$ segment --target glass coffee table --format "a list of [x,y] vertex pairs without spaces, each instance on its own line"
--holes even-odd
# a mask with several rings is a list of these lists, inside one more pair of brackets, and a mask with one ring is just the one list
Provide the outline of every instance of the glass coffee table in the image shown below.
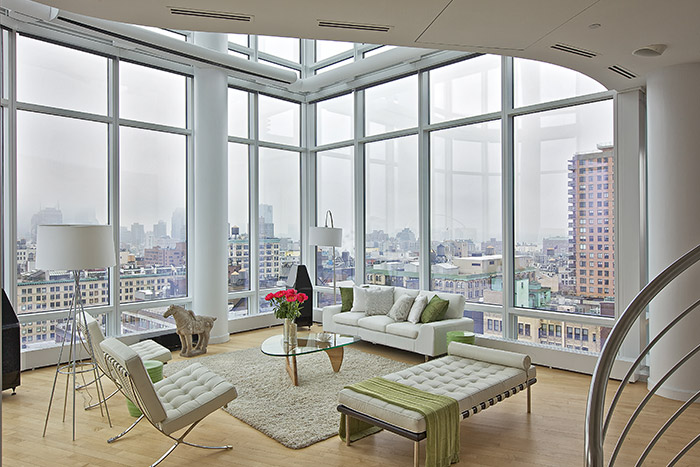
[[279,335],[273,336],[265,340],[261,345],[261,351],[267,355],[286,358],[286,369],[294,385],[298,386],[297,363],[296,358],[299,356],[324,351],[328,355],[333,371],[338,372],[342,364],[345,346],[353,344],[360,341],[359,337],[350,336],[331,333],[299,332],[297,336],[297,344],[293,345],[283,342],[283,335]]

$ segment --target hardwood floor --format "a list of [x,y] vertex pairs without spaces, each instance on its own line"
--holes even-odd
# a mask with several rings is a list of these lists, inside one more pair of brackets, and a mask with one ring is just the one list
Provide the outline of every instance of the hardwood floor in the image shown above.
[[[70,414],[65,423],[61,422],[63,386],[59,385],[46,437],[41,437],[55,368],[45,368],[22,373],[22,384],[14,397],[5,390],[2,401],[2,461],[5,466],[130,466],[149,465],[171,446],[171,441],[144,421],[125,437],[113,444],[107,444],[106,439],[119,433],[135,420],[127,414],[123,396],[119,394],[110,400],[111,429],[98,410],[82,411],[83,396],[78,396],[76,441],[72,443]],[[583,431],[589,376],[538,366],[538,383],[532,388],[533,400],[532,413],[527,415],[525,394],[517,395],[461,423],[461,466],[579,466],[583,464]],[[412,442],[388,432],[382,432],[354,443],[348,448],[335,437],[300,450],[288,449],[221,410],[217,410],[200,424],[188,438],[192,442],[206,444],[232,444],[232,451],[207,451],[186,446],[179,446],[162,465],[166,467],[185,466],[254,466],[309,465],[337,466],[364,465],[411,466],[413,451]],[[633,465],[649,439],[681,403],[654,396],[645,415],[639,419],[625,444],[617,465]],[[700,404],[695,404],[662,439],[645,465],[666,465],[673,455],[699,432]],[[266,337],[282,332],[280,327],[230,335],[229,343],[209,346],[209,355],[259,346]],[[354,348],[410,363],[421,363],[423,356],[362,342]],[[620,414],[630,414],[647,391],[645,384],[632,384],[626,390],[627,397],[620,405]],[[700,465],[700,445],[696,445],[679,465]],[[613,418],[612,434],[620,431],[622,416]],[[106,388],[110,392],[114,385],[107,383]],[[422,465],[425,448],[421,445]],[[612,446],[606,446],[606,453],[611,452]],[[292,384],[288,379],[280,384]]]

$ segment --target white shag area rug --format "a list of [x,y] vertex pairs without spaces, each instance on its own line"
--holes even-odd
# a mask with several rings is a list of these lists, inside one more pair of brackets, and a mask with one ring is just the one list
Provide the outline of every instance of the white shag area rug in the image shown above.
[[233,384],[236,388],[238,395],[224,410],[239,419],[289,448],[300,449],[338,434],[340,415],[337,408],[337,394],[344,386],[376,376],[380,376],[406,368],[410,365],[360,351],[346,346],[341,369],[337,374],[333,372],[329,359],[324,351],[297,357],[299,386],[293,386],[290,378],[285,369],[285,358],[267,356],[258,348],[254,348],[170,363],[164,366],[164,375],[170,375],[194,362],[201,363]]

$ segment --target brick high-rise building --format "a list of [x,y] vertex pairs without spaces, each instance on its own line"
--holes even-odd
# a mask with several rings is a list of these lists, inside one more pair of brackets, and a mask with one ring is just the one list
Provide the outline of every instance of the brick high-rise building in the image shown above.
[[571,249],[570,268],[574,273],[576,284],[574,294],[581,297],[599,299],[615,296],[614,281],[614,162],[612,145],[598,145],[598,151],[574,155],[569,164],[569,208],[570,228],[569,232]]

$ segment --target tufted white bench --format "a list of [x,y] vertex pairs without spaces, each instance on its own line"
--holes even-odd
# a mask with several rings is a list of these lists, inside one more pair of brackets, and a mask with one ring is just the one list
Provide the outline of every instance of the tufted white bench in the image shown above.
[[[536,382],[536,371],[527,355],[455,342],[450,342],[447,356],[386,375],[382,378],[432,393],[447,396],[457,400],[463,419],[473,415],[525,389],[527,390],[527,413],[531,412],[531,401],[530,386]],[[348,389],[342,389],[339,393],[339,403],[338,410],[346,415],[346,434],[349,430],[350,417],[359,419],[410,439],[414,441],[414,466],[418,466],[419,452],[419,441],[426,438],[426,422],[421,414]],[[350,436],[346,436],[346,444],[350,445]]]

